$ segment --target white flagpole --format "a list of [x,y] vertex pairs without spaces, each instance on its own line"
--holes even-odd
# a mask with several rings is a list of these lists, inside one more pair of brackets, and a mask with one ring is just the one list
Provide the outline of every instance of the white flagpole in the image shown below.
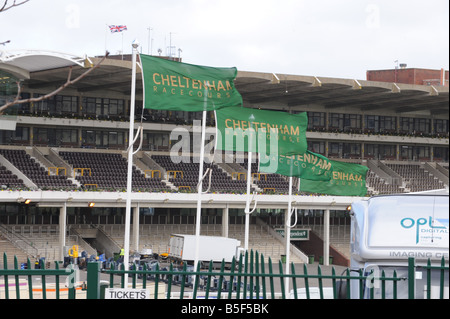
[[197,208],[196,219],[196,238],[195,242],[196,242],[195,250],[194,263],[194,271],[197,271],[197,267],[199,259],[200,234],[201,214],[201,208],[203,177],[204,155],[204,147],[206,126],[207,110],[206,112],[207,104],[207,88],[205,85],[204,108],[202,122],[201,142],[200,149],[199,177],[198,190]]
[[106,29],[105,32],[105,53],[107,50],[107,31],[109,28],[109,26],[110,25],[106,24],[107,30]]
[[[290,175],[289,180],[288,207],[286,215],[285,213],[286,218],[285,228],[286,250],[286,267],[285,271],[286,275],[289,275],[290,271],[289,272],[290,254],[290,241],[291,223],[290,218],[291,220],[292,193],[292,189],[293,177],[291,176]],[[287,298],[289,291],[289,279],[287,276],[285,279],[285,284],[286,298]]]
[[[245,227],[244,250],[248,252],[249,240],[249,231],[250,215],[254,209],[250,212],[250,203],[251,199],[250,195],[251,185],[251,178],[252,158],[253,136],[252,132],[250,128],[248,128],[248,155],[247,178],[247,193],[246,204],[244,214],[245,212]],[[252,124],[253,123],[254,117],[252,114],[250,118]],[[256,134],[255,137],[256,140]]]
[[124,52],[123,37],[123,31],[121,31],[122,39],[122,61],[124,57]]
[[[250,147],[249,148],[248,157],[247,178],[247,194],[245,210],[245,234],[244,247],[245,251],[248,251],[249,237],[249,229],[250,207],[250,195],[251,173],[252,157],[252,153]],[[251,137],[250,135],[249,138],[249,144],[251,145],[250,141]]]
[[[130,227],[131,205],[132,174],[133,156],[134,129],[135,105],[135,95],[136,73],[136,63],[137,47],[140,45],[136,42],[132,44],[132,78],[131,89],[130,112],[129,140],[128,155],[127,185],[126,211],[125,218],[124,250],[124,269],[127,271],[129,268],[130,238]],[[125,273],[124,277],[125,279],[125,287],[129,286],[128,285],[128,274]]]

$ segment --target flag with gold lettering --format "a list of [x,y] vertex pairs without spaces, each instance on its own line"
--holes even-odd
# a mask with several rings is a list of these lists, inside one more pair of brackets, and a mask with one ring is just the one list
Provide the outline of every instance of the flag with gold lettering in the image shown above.
[[242,106],[242,98],[240,94],[236,89],[234,85],[234,81],[237,75],[237,69],[233,67],[229,68],[222,68],[202,66],[184,63],[146,55],[140,54],[140,59],[142,67],[144,94],[144,107],[150,109],[189,111],[209,111],[231,106]]
[[298,154],[305,153],[307,148],[306,135],[306,130],[308,121],[306,112],[296,114],[292,114],[282,111],[265,110],[242,107],[229,107],[216,110],[216,149],[220,150],[237,151],[248,151],[261,153],[272,156]]
[[330,160],[332,167],[333,167],[330,181],[320,181],[301,179],[300,184],[300,191],[323,194],[347,196],[365,196],[367,192],[366,183],[366,175],[369,167],[353,163],[348,163]]
[[269,174],[273,173],[286,176],[299,177],[303,179],[322,181],[329,181],[333,172],[332,161],[320,154],[314,153],[308,150],[305,153],[288,156],[281,155],[276,158],[276,157],[270,155],[260,154],[259,159],[259,172]]

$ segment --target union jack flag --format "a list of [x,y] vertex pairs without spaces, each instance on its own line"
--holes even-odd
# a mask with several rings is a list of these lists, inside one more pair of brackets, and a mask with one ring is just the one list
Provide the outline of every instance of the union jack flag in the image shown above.
[[127,29],[126,25],[111,25],[109,26],[111,33],[121,32],[127,30]]

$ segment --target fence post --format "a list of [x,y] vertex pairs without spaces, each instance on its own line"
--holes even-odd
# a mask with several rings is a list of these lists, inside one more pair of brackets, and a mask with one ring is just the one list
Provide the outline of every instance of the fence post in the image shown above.
[[415,297],[415,261],[413,257],[409,257],[408,260],[408,298],[410,299],[414,299]]
[[88,262],[87,267],[87,293],[86,295],[87,299],[99,299],[100,297],[100,262]]

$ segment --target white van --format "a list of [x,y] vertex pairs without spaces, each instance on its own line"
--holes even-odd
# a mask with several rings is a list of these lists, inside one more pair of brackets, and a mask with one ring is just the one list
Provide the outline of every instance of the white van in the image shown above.
[[[408,278],[408,257],[414,257],[416,266],[415,277],[415,299],[427,298],[428,271],[420,267],[426,265],[430,259],[432,266],[440,266],[443,259],[446,267],[448,267],[449,257],[449,201],[448,190],[440,192],[429,192],[393,195],[377,196],[368,199],[355,202],[351,205],[351,240],[350,244],[351,256],[351,270],[364,269],[365,275],[373,271],[373,276],[381,275],[384,270],[386,277],[392,277],[395,268],[398,277]],[[449,275],[448,268],[444,271],[431,269],[431,298],[439,298],[442,278],[444,286],[444,298],[449,298]],[[398,283],[397,290],[397,298],[408,298],[408,280],[403,280]],[[374,288],[374,298],[381,298],[381,289],[374,283],[364,283],[364,298],[368,297],[368,289],[371,284]],[[359,298],[360,283],[356,280],[351,280],[351,298]],[[392,298],[393,289],[392,282],[386,282],[386,298]],[[356,272],[352,271],[352,275],[358,276]]]

